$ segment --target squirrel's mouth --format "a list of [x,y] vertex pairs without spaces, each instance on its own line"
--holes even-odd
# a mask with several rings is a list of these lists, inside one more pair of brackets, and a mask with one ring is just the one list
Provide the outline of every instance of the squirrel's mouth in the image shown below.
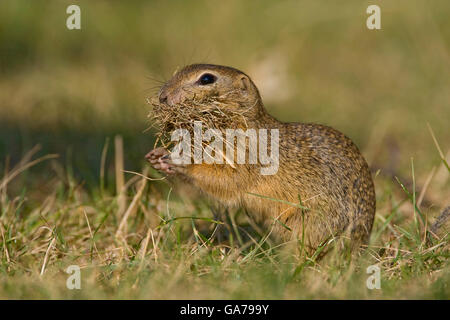
[[220,97],[212,97],[199,101],[186,101],[174,105],[162,104],[158,98],[147,99],[152,108],[148,116],[152,122],[152,126],[156,127],[157,131],[157,142],[167,143],[170,139],[171,133],[177,129],[187,129],[192,135],[195,122],[201,122],[203,130],[214,129],[224,130],[228,129],[245,128],[247,127],[246,113],[239,109],[220,99]]

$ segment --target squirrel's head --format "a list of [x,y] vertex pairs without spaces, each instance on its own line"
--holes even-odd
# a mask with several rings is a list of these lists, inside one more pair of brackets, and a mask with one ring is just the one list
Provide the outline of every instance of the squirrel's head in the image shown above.
[[254,107],[256,109],[262,108],[261,98],[257,88],[249,76],[238,70],[230,67],[208,64],[193,64],[183,68],[175,73],[172,78],[163,85],[159,92],[159,102],[166,105],[171,106],[177,105],[188,102],[203,102],[218,99],[224,104],[223,105],[233,109]]

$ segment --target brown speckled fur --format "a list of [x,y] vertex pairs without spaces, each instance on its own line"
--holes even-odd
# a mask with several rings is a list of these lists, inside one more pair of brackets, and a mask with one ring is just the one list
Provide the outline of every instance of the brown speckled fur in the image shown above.
[[[375,212],[375,194],[373,182],[367,163],[354,143],[342,133],[324,125],[280,122],[266,112],[257,88],[246,74],[233,68],[213,65],[198,64],[188,66],[179,71],[161,88],[160,96],[175,97],[173,101],[186,101],[186,99],[200,99],[206,96],[239,90],[230,97],[243,108],[253,106],[251,114],[246,113],[246,127],[253,128],[279,129],[280,137],[279,153],[280,157],[278,172],[274,175],[265,176],[260,174],[259,165],[236,165],[236,169],[228,165],[193,164],[179,170],[177,174],[213,198],[228,206],[243,207],[257,219],[275,227],[274,233],[282,242],[297,238],[301,239],[303,230],[306,245],[312,250],[324,241],[334,236],[347,235],[350,239],[353,248],[367,242],[371,231]],[[204,72],[211,72],[222,80],[208,89],[192,84]],[[248,193],[258,194],[299,204],[299,198],[308,210],[303,210],[290,205],[255,196]],[[292,230],[292,232],[278,223],[273,223],[277,218]],[[243,127],[241,123],[236,123],[236,127]]]

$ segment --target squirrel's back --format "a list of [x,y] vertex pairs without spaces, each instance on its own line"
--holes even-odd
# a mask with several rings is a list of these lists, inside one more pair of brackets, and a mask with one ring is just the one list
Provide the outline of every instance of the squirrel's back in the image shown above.
[[[280,166],[278,174],[280,182],[284,184],[285,196],[290,193],[289,198],[295,200],[293,196],[300,196],[305,207],[318,212],[309,214],[317,217],[316,222],[323,229],[322,234],[327,234],[327,230],[334,230],[336,235],[348,230],[351,239],[363,243],[367,242],[372,226],[375,213],[375,191],[369,167],[356,145],[344,134],[330,127],[318,124],[286,123],[281,126],[280,133]],[[318,241],[322,237],[316,237]],[[317,229],[315,232],[322,233]]]

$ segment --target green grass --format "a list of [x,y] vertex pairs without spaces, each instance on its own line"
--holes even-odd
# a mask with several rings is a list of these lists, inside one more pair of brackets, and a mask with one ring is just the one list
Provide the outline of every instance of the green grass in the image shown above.
[[[369,248],[353,258],[333,250],[322,259],[316,259],[318,255],[307,256],[301,249],[301,241],[294,243],[273,244],[266,239],[267,232],[251,228],[249,218],[239,210],[235,217],[238,225],[236,230],[242,240],[218,243],[214,235],[221,222],[213,220],[208,204],[202,201],[197,202],[178,196],[170,189],[164,192],[165,180],[159,180],[155,172],[151,181],[136,175],[127,176],[120,196],[106,190],[95,189],[90,193],[63,168],[64,178],[54,178],[48,182],[51,190],[36,203],[27,195],[36,191],[25,191],[11,198],[7,191],[8,183],[26,168],[40,161],[58,161],[49,157],[32,160],[34,149],[20,164],[6,173],[1,182],[1,265],[0,298],[176,298],[200,299],[223,298],[244,299],[351,298],[419,298],[448,299],[450,295],[449,281],[449,235],[445,228],[436,234],[429,233],[431,220],[426,213],[435,211],[416,202],[417,194],[403,185],[394,192],[396,182],[376,179],[377,186],[383,183],[391,185],[378,192],[378,209]],[[65,286],[68,275],[64,272],[69,265],[77,265],[81,268],[82,290],[70,290]],[[381,268],[381,290],[366,289],[366,267],[375,264]]]
[[[82,31],[69,31],[65,27],[67,1],[27,0],[4,0],[0,5],[0,298],[356,298],[450,298],[448,224],[435,235],[429,233],[430,226],[449,203],[449,134],[450,6],[449,0],[423,1],[390,1],[381,3],[382,31],[367,31],[365,10],[371,1],[350,0],[343,3],[324,1],[230,1],[214,4],[209,1],[136,1],[132,3],[78,0],[82,13]],[[153,95],[177,67],[194,62],[207,62],[234,66],[248,73],[256,81],[269,112],[282,120],[324,123],[340,130],[356,141],[374,172],[377,197],[377,212],[369,248],[359,257],[351,258],[333,251],[323,260],[305,256],[300,244],[276,245],[240,210],[229,221],[233,232],[230,241],[219,243],[213,235],[220,224],[214,220],[209,203],[180,185],[172,186],[165,180],[144,180],[131,172],[143,173],[155,179],[162,178],[143,162],[143,156],[153,146],[154,136],[148,129],[146,96]],[[82,290],[67,290],[65,269],[74,263],[82,268]],[[366,267],[377,263],[381,268],[381,290],[366,289]],[[118,149],[115,135],[123,137],[123,152]]]

